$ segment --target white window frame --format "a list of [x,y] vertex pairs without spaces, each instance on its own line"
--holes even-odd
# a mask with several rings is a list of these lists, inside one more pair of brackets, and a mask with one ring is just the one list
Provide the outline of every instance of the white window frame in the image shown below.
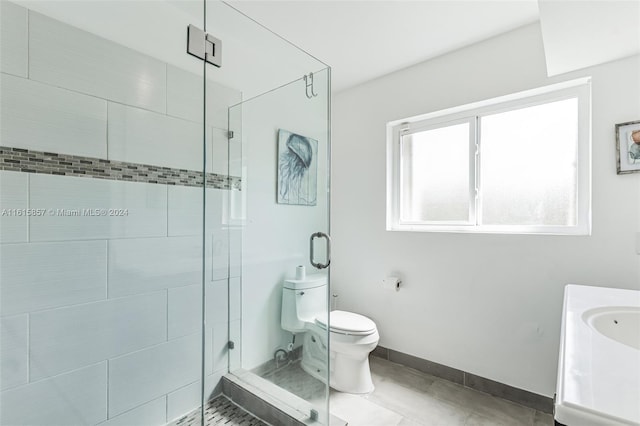
[[[519,234],[569,235],[591,235],[591,79],[586,77],[578,79],[508,95],[488,100],[394,121],[387,123],[387,198],[386,229],[390,231],[445,232]],[[483,225],[481,220],[482,208],[482,198],[480,176],[482,149],[479,143],[481,129],[478,122],[483,116],[564,100],[576,97],[578,101],[577,194],[577,221],[575,226],[511,225]],[[400,215],[402,190],[401,173],[401,141],[403,136],[421,131],[467,122],[470,122],[470,174],[470,222],[412,222],[402,221]]]

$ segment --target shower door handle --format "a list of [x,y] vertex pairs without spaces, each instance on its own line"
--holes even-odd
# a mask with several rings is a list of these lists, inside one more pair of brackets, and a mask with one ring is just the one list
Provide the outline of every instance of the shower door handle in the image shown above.
[[[323,269],[327,268],[330,264],[331,260],[330,251],[331,245],[331,241],[330,236],[323,232],[316,232],[311,235],[310,240],[310,261],[311,265],[318,269]],[[316,263],[314,253],[314,240],[321,237],[324,238],[326,242],[326,263]]]

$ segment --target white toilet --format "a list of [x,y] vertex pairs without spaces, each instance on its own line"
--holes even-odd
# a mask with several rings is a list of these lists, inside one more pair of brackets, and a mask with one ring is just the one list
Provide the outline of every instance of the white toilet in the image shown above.
[[[285,280],[283,287],[281,328],[294,333],[304,333],[301,366],[306,372],[326,383],[327,377],[326,352],[327,340],[327,279],[325,275],[310,275],[303,279]],[[369,318],[354,313],[336,310],[331,312],[329,317],[330,331],[329,335],[330,359],[329,385],[339,391],[351,393],[368,393],[374,389],[369,367],[368,354],[378,345],[379,335],[375,323]]]

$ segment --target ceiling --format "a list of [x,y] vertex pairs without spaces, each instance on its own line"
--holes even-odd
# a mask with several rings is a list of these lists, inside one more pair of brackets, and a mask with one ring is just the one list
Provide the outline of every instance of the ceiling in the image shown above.
[[[545,50],[548,75],[555,75],[606,62],[640,53],[640,0],[606,1],[576,1],[540,0],[539,5],[541,29]],[[567,22],[572,22],[568,27]]]
[[332,67],[332,84],[334,91],[340,91],[381,76],[536,21],[539,17],[537,0],[454,0],[390,1],[368,0],[354,1],[304,0],[284,1],[264,0],[260,1],[230,0],[229,4]]
[[[247,99],[325,67],[323,63],[274,35],[273,31],[333,67],[332,90],[337,92],[539,20],[548,74],[555,75],[640,53],[640,0],[338,0],[226,0],[227,4],[211,0],[206,2],[206,18],[203,14],[203,0],[170,0],[166,1],[140,0],[12,0],[25,6],[198,75],[203,74],[200,62],[185,52],[185,29],[189,23],[206,28],[225,43],[223,68],[208,67],[207,76],[221,84],[240,90]],[[155,34],[141,38],[140,34]],[[256,25],[252,19],[264,25]]]

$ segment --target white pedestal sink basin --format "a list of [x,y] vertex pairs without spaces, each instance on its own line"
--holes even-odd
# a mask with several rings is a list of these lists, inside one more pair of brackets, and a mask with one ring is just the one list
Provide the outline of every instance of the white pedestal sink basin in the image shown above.
[[565,291],[560,346],[554,417],[558,423],[568,426],[602,426],[627,425],[640,426],[640,291],[573,285],[567,285]]
[[583,315],[583,320],[595,330],[604,336],[624,345],[640,350],[640,308],[636,307],[604,307],[588,310]]

